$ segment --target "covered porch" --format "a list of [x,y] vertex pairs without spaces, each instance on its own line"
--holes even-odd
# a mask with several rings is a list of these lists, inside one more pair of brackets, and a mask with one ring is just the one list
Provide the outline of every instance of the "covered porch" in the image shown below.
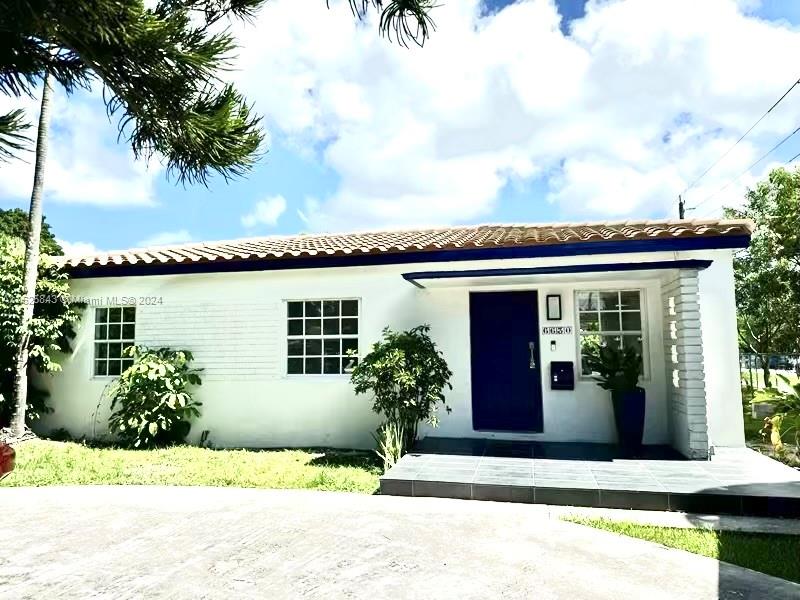
[[605,444],[489,440],[485,439],[428,437],[420,441],[414,452],[407,454],[380,479],[381,494],[426,497],[439,497],[543,504],[760,516],[800,517],[800,472],[745,448],[721,449],[708,461],[688,460],[670,446],[647,446],[633,459],[623,457],[616,446]]
[[406,272],[403,279],[416,286],[417,321],[431,323],[454,374],[454,387],[447,400],[452,412],[442,417],[439,429],[426,429],[422,434],[442,437],[537,442],[617,443],[617,435],[609,392],[602,390],[583,364],[585,342],[594,341],[635,347],[643,359],[640,386],[646,390],[644,444],[672,447],[682,457],[705,460],[714,447],[743,447],[732,272],[729,254],[676,254],[654,256],[628,255],[625,262],[611,262],[609,256],[579,256],[540,260],[523,267],[501,265],[496,268]]

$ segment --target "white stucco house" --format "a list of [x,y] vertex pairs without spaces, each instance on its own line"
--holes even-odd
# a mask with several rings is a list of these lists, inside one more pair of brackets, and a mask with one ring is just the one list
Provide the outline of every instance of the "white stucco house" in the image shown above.
[[615,442],[615,429],[609,394],[583,373],[581,343],[586,336],[601,335],[607,342],[641,347],[647,402],[644,441],[648,444],[669,444],[691,458],[706,458],[711,447],[744,446],[732,260],[733,250],[747,246],[753,226],[746,221],[640,221],[554,225],[486,225],[403,231],[270,237],[141,249],[66,258],[73,294],[89,304],[74,343],[74,353],[63,358],[63,371],[38,382],[49,390],[54,413],[45,417],[44,428],[65,428],[74,436],[100,436],[106,433],[109,408],[103,389],[127,364],[119,358],[122,348],[133,343],[192,350],[204,382],[195,394],[204,407],[190,434],[196,440],[204,430],[213,444],[223,447],[272,447],[293,446],[370,447],[377,422],[368,397],[354,395],[349,380],[350,348],[363,356],[387,325],[398,330],[426,323],[454,373],[447,401],[453,412],[443,415],[436,436],[555,441]]

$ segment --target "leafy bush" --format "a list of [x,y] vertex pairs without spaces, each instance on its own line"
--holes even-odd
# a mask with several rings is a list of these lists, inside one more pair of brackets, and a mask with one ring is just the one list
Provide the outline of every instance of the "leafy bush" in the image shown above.
[[109,423],[111,430],[127,445],[136,448],[149,448],[183,442],[191,429],[191,419],[200,415],[198,408],[202,404],[193,400],[190,387],[201,384],[199,370],[189,367],[194,356],[188,351],[165,348],[151,349],[141,346],[134,346],[125,350],[126,354],[134,359],[134,364],[123,372],[110,388],[112,414]]
[[453,389],[449,381],[452,374],[443,356],[429,336],[430,326],[423,325],[404,332],[395,332],[386,327],[383,331],[383,339],[373,345],[372,349],[352,371],[351,381],[357,394],[372,393],[374,398],[373,411],[385,417],[385,424],[393,424],[402,432],[402,450],[410,448],[417,436],[418,424],[423,420],[434,427],[438,426],[438,405],[443,404],[449,413],[444,393],[445,388]]
[[591,346],[584,360],[601,388],[615,392],[625,392],[635,390],[638,386],[641,371],[642,357],[632,348],[622,348],[612,344]]
[[[70,339],[74,336],[74,326],[79,319],[83,305],[70,303],[71,299],[67,275],[59,270],[58,266],[49,256],[43,256],[40,262],[36,289],[37,301],[34,307],[34,317],[30,327],[31,336],[29,364],[35,369],[42,373],[56,372],[61,368],[55,357],[57,353],[71,353]],[[0,235],[0,427],[7,425],[13,412],[13,383],[16,353],[19,341],[19,328],[23,307],[24,244],[22,240]],[[51,410],[46,404],[47,392],[29,386],[27,417],[33,421]]]

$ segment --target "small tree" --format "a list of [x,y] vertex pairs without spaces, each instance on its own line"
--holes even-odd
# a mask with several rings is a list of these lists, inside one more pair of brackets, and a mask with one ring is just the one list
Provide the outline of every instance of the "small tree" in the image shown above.
[[387,328],[383,330],[383,339],[373,345],[372,349],[353,370],[351,380],[357,394],[372,393],[374,398],[373,411],[384,416],[385,420],[379,431],[387,431],[386,425],[391,423],[395,431],[400,428],[404,450],[412,446],[416,438],[419,422],[425,421],[434,427],[438,426],[438,405],[442,403],[449,414],[444,393],[445,388],[453,389],[449,381],[452,374],[443,356],[429,336],[430,326],[423,325],[404,332],[396,332]]
[[151,349],[141,346],[133,346],[124,352],[134,358],[134,364],[123,372],[110,388],[112,414],[109,423],[111,430],[124,442],[132,448],[148,448],[168,445],[184,441],[191,428],[191,419],[201,415],[198,408],[201,404],[193,399],[190,387],[202,384],[197,370],[190,367],[193,357],[190,352],[165,348]]
[[[749,247],[736,253],[734,261],[739,338],[741,348],[746,351],[762,354],[775,353],[792,353],[800,351],[800,170],[790,171],[781,168],[771,171],[770,176],[748,192],[743,209],[725,209],[726,218],[750,218],[756,225]],[[769,356],[761,356],[765,387],[771,387],[769,364]]]
[[[70,340],[74,333],[73,328],[80,316],[81,305],[71,304],[67,277],[49,257],[43,256],[39,263],[36,295],[40,301],[36,303],[32,321],[30,325],[30,365],[40,372],[46,373],[60,371],[57,354],[71,352]],[[7,237],[0,234],[0,428],[9,425],[13,411],[12,394],[18,334],[23,306],[23,279],[25,248],[23,239]],[[45,403],[46,393],[28,383],[30,398],[26,412],[27,420],[34,420],[50,410]]]

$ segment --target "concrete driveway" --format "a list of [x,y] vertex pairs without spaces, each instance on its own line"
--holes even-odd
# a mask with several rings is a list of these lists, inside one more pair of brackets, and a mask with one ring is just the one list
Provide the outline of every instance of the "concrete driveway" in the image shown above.
[[698,556],[548,518],[547,507],[440,499],[369,496],[318,492],[202,488],[80,487],[0,489],[0,598],[254,598],[481,598],[610,598],[771,598],[800,598],[800,586]]

